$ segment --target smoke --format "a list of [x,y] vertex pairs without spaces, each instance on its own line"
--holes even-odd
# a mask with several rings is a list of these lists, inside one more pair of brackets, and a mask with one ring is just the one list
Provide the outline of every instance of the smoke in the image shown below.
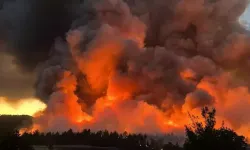
[[[66,41],[61,38],[56,38],[48,59],[38,66],[38,77],[36,85],[36,95],[47,102],[48,107],[45,111],[38,114],[35,121],[40,130],[47,131],[64,130],[70,127],[79,130],[83,128],[90,128],[94,130],[103,129],[123,131],[155,133],[175,131],[180,131],[188,121],[187,112],[197,113],[202,106],[212,106],[217,109],[219,122],[224,120],[228,126],[232,127],[238,132],[247,136],[250,134],[247,128],[250,122],[246,114],[249,114],[249,76],[247,72],[249,68],[249,56],[250,52],[249,35],[238,23],[238,18],[244,11],[247,5],[247,0],[164,0],[86,0],[74,6],[80,16],[71,23],[71,28],[66,35]],[[49,28],[55,29],[55,26],[48,24]]]
[[[18,64],[21,69],[25,71],[30,72],[34,70],[38,64],[44,61],[48,58],[50,49],[54,42],[54,39],[58,36],[63,36],[70,27],[71,21],[78,15],[70,10],[75,7],[73,3],[66,0],[57,0],[53,1],[47,0],[1,0],[0,21],[0,30],[1,34],[0,39],[5,42],[8,48],[5,50],[11,55],[15,56],[15,63]],[[76,0],[74,4],[81,2]]]
[[9,99],[10,101],[8,102],[16,102],[21,99],[29,97],[32,97],[34,92],[33,85],[35,82],[36,78],[35,73],[24,73],[19,70],[18,66],[13,63],[14,59],[14,57],[7,54],[3,52],[0,52],[0,97],[5,97]]
[[36,78],[36,67],[41,63],[48,59],[50,50],[57,36],[64,36],[65,33],[70,27],[72,20],[77,17],[77,13],[75,7],[81,1],[75,0],[73,3],[67,0],[57,0],[53,1],[47,0],[0,0],[0,72],[0,96],[8,98],[8,102],[14,103],[23,98],[29,98],[34,96],[34,86]]
[[[205,91],[198,89],[192,93],[187,94],[185,100],[185,101],[184,109],[190,110],[191,109],[202,107],[206,106],[207,105],[212,105],[214,103],[213,100],[212,96],[210,95]],[[189,107],[187,108],[185,108],[185,107]]]

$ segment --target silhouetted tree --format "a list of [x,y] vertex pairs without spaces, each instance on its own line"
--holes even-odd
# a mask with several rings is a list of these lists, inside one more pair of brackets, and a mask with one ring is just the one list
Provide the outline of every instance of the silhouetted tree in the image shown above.
[[182,148],[177,144],[175,145],[171,143],[167,143],[169,144],[166,144],[163,146],[163,150],[182,150]]
[[[51,145],[87,145],[101,147],[115,147],[124,150],[149,150],[153,148],[148,142],[149,138],[145,135],[139,134],[132,134],[125,132],[120,134],[116,132],[109,132],[106,130],[104,131],[92,132],[89,130],[84,130],[81,132],[73,132],[71,129],[67,131],[60,133],[53,133],[49,132],[45,134],[38,131],[36,131],[32,133],[24,133],[21,137],[25,140],[29,141],[34,145],[46,145],[51,148]],[[161,147],[159,146],[159,148],[163,148]]]
[[201,113],[204,120],[204,123],[197,121],[197,117],[191,116],[192,124],[191,126],[186,126],[186,134],[187,138],[184,145],[184,149],[187,150],[246,150],[247,144],[244,136],[238,136],[234,131],[223,126],[221,128],[217,129],[215,128],[216,120],[215,116],[216,112],[215,108],[211,110],[208,109],[210,108],[206,107],[202,109],[202,113]]

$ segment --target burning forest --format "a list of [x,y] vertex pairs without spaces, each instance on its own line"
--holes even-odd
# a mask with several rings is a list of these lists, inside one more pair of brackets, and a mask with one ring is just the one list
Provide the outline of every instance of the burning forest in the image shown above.
[[[36,65],[37,79],[35,85],[36,97],[42,100],[47,105],[46,109],[35,114],[33,130],[38,129],[42,131],[63,131],[71,128],[77,131],[87,128],[94,130],[104,130],[134,133],[164,133],[168,132],[183,133],[184,125],[189,123],[189,114],[199,115],[201,107],[207,106],[216,108],[218,125],[224,121],[226,125],[243,135],[250,137],[250,121],[249,117],[250,109],[250,94],[249,90],[250,84],[249,72],[250,64],[249,58],[250,54],[249,32],[243,29],[238,20],[245,10],[248,4],[248,0],[85,0],[69,5],[64,19],[75,16],[68,20],[70,25],[66,33],[52,40],[53,44],[49,50],[43,49],[40,54],[44,56]],[[26,52],[14,49],[9,53],[14,55],[19,63],[25,60]],[[24,70],[30,70],[33,66],[23,66]],[[58,22],[58,28],[65,26],[63,21],[62,25]]]

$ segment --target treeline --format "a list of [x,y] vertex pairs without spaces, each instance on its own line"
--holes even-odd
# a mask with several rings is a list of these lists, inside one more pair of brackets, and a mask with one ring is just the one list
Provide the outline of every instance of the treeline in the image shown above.
[[39,131],[36,131],[32,133],[25,133],[22,135],[22,139],[26,141],[28,141],[34,145],[89,145],[99,147],[115,147],[119,149],[134,150],[146,150],[157,149],[161,147],[167,147],[178,148],[176,149],[170,149],[173,150],[177,150],[181,149],[179,145],[176,142],[176,145],[168,144],[160,144],[158,140],[154,139],[150,139],[147,135],[143,134],[130,134],[126,132],[120,134],[116,132],[101,131],[95,132],[91,132],[91,130],[84,130],[81,132],[73,132],[71,129],[67,131],[60,134],[60,133],[39,133]]
[[[61,133],[41,133],[38,131],[31,133],[25,133],[21,136],[16,132],[8,136],[0,142],[0,150],[25,150],[32,149],[31,145],[47,145],[51,149],[53,149],[53,145],[87,145],[101,147],[114,147],[120,150],[247,150],[247,145],[245,137],[237,135],[237,133],[232,130],[227,128],[222,125],[221,128],[217,129],[215,127],[216,121],[215,116],[216,112],[214,109],[210,110],[206,107],[202,109],[202,116],[204,120],[203,122],[199,122],[194,116],[191,116],[192,124],[185,127],[186,135],[185,143],[182,147],[177,143],[165,143],[161,140],[150,138],[144,134],[133,134],[112,132],[104,131],[92,132],[89,130],[84,130],[81,132],[74,132],[71,130]],[[13,145],[17,145],[18,149],[13,148]]]

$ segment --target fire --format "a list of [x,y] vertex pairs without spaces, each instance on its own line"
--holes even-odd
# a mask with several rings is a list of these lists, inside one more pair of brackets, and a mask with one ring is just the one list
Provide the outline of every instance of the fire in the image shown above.
[[46,105],[42,102],[39,100],[34,98],[22,99],[15,103],[11,103],[11,100],[6,99],[8,98],[0,97],[0,114],[9,115],[28,115],[32,116],[39,111],[41,111],[45,109],[46,107]]
[[179,125],[170,120],[171,121],[168,121],[164,122],[164,124],[175,127],[178,127]]
[[78,117],[78,119],[76,119],[77,124],[78,123],[81,123],[85,121],[89,122],[93,120],[93,117],[87,114],[86,114],[83,116]]
[[[54,45],[61,45],[55,47],[55,56],[51,56],[47,61],[41,71],[41,76],[37,83],[37,92],[44,96],[48,102],[48,106],[39,116],[35,117],[35,124],[43,131],[62,131],[71,128],[78,130],[85,128],[90,128],[94,130],[106,129],[111,131],[115,130],[121,132],[126,131],[133,132],[162,133],[183,130],[185,124],[190,123],[189,113],[198,116],[202,107],[207,106],[215,107],[218,112],[218,124],[223,121],[239,133],[249,134],[246,128],[250,123],[249,115],[250,100],[249,85],[236,77],[230,72],[224,69],[231,65],[224,62],[229,62],[235,65],[243,65],[239,60],[245,59],[245,55],[249,53],[249,38],[239,33],[227,33],[231,27],[225,16],[228,12],[232,12],[236,4],[231,4],[225,9],[221,9],[224,2],[212,3],[199,0],[192,2],[183,0],[172,7],[177,9],[172,13],[170,19],[164,20],[165,16],[154,20],[154,14],[147,13],[137,17],[128,4],[121,0],[115,1],[102,1],[93,4],[94,13],[96,18],[79,27],[69,31],[66,42],[60,41]],[[249,67],[249,59],[246,64],[241,71]],[[227,23],[230,28],[222,29]],[[225,18],[220,22],[218,18]]]
[[21,135],[25,133],[34,133],[36,131],[40,131],[41,130],[41,126],[40,126],[36,124],[31,127],[33,128],[23,128],[19,130],[19,132]]

